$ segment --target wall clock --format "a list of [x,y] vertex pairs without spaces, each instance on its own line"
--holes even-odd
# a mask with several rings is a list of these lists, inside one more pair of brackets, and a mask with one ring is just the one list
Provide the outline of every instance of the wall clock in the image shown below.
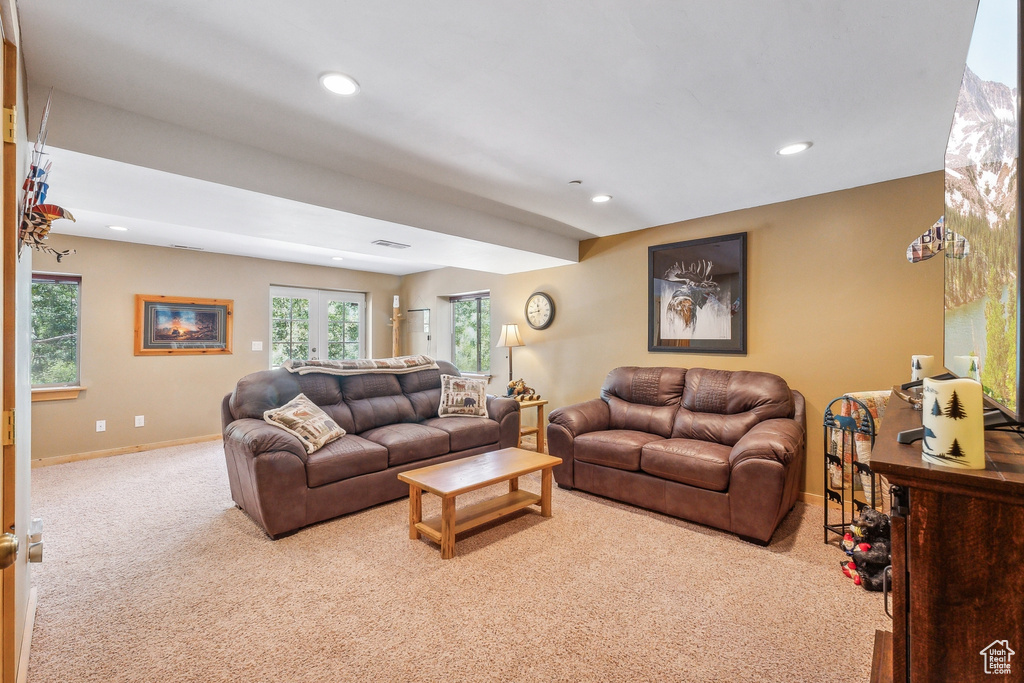
[[555,305],[551,297],[547,294],[543,292],[534,292],[527,300],[525,310],[525,316],[528,323],[533,329],[542,330],[550,326],[553,321],[555,313]]

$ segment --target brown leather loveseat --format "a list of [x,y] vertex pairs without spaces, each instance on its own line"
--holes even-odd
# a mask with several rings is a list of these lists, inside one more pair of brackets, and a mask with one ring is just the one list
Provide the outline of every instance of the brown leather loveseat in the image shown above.
[[[440,374],[461,375],[452,364],[438,360],[438,368],[403,374],[366,374],[343,376],[324,374],[293,374],[282,368],[250,374],[239,381],[234,391],[222,401],[223,436],[232,499],[273,538],[301,527],[408,495],[409,486],[396,479],[399,472],[517,445],[520,421],[519,404],[512,399],[487,396],[487,417],[438,417],[441,389]],[[263,420],[263,412],[285,404],[302,392],[346,431],[345,435],[308,455],[298,437]]]
[[599,398],[552,411],[547,432],[550,454],[564,459],[553,471],[560,488],[575,488],[732,532],[749,541],[767,545],[779,523],[796,502],[805,454],[805,408],[803,396],[776,375],[760,372],[660,367],[619,367],[608,373]]

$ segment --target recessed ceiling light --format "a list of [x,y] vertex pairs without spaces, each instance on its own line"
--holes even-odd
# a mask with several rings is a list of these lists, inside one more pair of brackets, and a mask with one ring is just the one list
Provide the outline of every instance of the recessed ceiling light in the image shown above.
[[336,72],[333,72],[320,75],[320,83],[324,88],[333,93],[340,95],[348,96],[356,94],[360,88],[359,84],[355,79],[348,75]]
[[610,201],[612,199],[612,195],[603,194],[592,197],[592,201],[596,203],[602,203]]
[[128,228],[120,226],[113,225],[109,225],[108,228],[115,231],[128,231]]
[[336,256],[332,257],[332,260],[336,261],[340,261],[344,260],[344,257],[339,256]]
[[810,141],[806,141],[787,145],[777,150],[777,155],[793,155],[804,151],[810,148],[814,143]]

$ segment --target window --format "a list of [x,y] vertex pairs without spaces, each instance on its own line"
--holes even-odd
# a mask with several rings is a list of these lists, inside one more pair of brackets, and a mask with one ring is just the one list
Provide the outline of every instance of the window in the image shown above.
[[490,372],[490,321],[491,317],[489,293],[451,297],[453,341],[453,363],[461,372],[486,373]]
[[365,294],[284,287],[271,287],[271,367],[279,367],[287,360],[343,360],[364,358]]
[[31,291],[32,309],[32,343],[30,376],[33,387],[60,386],[77,386],[80,381],[79,353],[80,343],[80,290],[81,280],[80,276],[35,273],[32,279]]

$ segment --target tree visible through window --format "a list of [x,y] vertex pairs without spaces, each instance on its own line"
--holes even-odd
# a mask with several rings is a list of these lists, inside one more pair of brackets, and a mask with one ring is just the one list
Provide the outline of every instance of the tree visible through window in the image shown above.
[[452,307],[453,325],[453,364],[462,372],[487,373],[490,369],[490,303],[489,294],[484,293],[462,297],[451,297],[450,302]]
[[34,274],[31,288],[32,310],[32,347],[30,377],[32,386],[77,385],[80,379],[79,360],[79,319],[81,278],[77,276]]
[[271,362],[273,367],[279,367],[287,360],[306,360],[310,359],[309,328],[309,300],[304,298],[279,297],[272,298],[272,353]]

